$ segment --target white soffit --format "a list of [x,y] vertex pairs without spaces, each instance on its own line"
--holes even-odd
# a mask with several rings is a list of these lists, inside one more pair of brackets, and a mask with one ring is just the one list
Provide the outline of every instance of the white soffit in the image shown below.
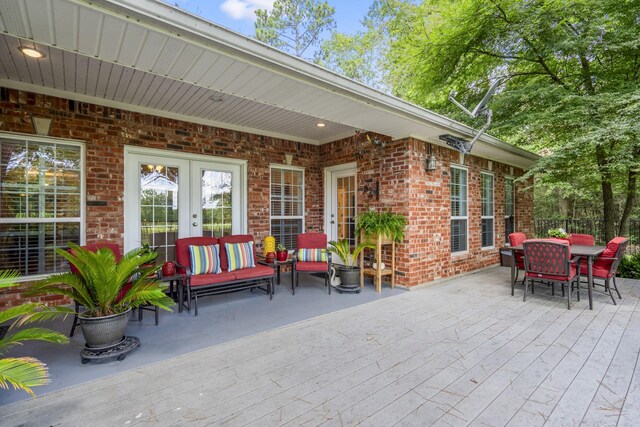
[[[469,137],[472,129],[457,122],[384,94],[155,0],[1,0],[0,6],[0,81],[3,86],[37,92],[194,122],[315,144],[333,141],[352,135],[355,130],[369,130],[396,138],[412,136],[438,143],[437,136],[445,132]],[[490,137],[483,138],[475,145],[473,154],[522,167],[529,167],[538,157]],[[35,46],[48,56],[37,61],[25,58],[16,48],[21,45]],[[328,124],[322,128],[315,126],[319,121]]]

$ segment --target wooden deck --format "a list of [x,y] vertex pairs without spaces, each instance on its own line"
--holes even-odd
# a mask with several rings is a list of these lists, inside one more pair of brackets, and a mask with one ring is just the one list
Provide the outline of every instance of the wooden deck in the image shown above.
[[171,425],[286,425],[369,426],[412,425],[566,426],[583,425],[612,426],[637,426],[640,421],[640,368],[638,364],[640,348],[640,282],[621,279],[618,284],[623,297],[615,307],[608,296],[595,292],[594,311],[588,310],[586,295],[568,311],[563,297],[552,297],[541,287],[523,303],[521,286],[511,297],[508,268],[494,268],[426,288],[337,312],[220,345],[27,401],[0,407],[0,425],[90,425],[94,426]]

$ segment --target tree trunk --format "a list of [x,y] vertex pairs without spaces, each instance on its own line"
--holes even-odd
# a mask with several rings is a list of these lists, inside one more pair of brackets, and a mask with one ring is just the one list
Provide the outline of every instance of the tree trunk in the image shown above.
[[611,180],[611,174],[608,168],[609,162],[605,149],[599,145],[596,148],[596,156],[600,174],[601,176],[601,184],[603,201],[604,229],[604,237],[607,242],[614,237],[616,232],[615,229],[616,215],[615,210],[614,197]]
[[[628,173],[628,181],[626,193],[626,197],[624,209],[620,221],[618,231],[618,235],[623,236],[628,235],[629,227],[629,219],[636,203],[637,191],[637,178],[638,172],[634,165],[630,165]],[[640,147],[636,147],[634,150],[634,159],[640,157]]]

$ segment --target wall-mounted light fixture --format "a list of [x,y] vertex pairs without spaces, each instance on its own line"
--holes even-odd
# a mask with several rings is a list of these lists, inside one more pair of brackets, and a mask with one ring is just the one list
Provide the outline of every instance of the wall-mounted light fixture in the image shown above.
[[374,196],[376,197],[376,201],[379,201],[379,192],[380,194],[379,185],[379,180],[376,180],[375,184],[373,183],[372,182],[371,186],[365,184],[362,190],[364,194],[370,197]]
[[372,139],[369,135],[370,134],[366,134],[366,139],[375,146],[378,147],[383,148],[386,146],[386,142],[383,140],[374,136]]
[[437,165],[437,161],[435,156],[432,152],[432,148],[430,144],[429,145],[429,149],[428,156],[425,160],[425,166],[424,164],[425,171],[432,171],[436,170]]

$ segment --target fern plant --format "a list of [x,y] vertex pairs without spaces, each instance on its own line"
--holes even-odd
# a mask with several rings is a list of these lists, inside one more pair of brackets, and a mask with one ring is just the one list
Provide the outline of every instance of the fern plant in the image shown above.
[[363,231],[368,238],[376,237],[379,235],[397,242],[401,242],[404,238],[405,228],[407,224],[407,218],[403,215],[387,211],[379,212],[370,210],[360,214],[356,218],[356,231]]
[[[19,329],[19,327],[35,322],[63,317],[73,312],[68,307],[49,307],[43,304],[29,302],[16,307],[12,307],[0,312],[0,324],[13,321],[5,336],[0,336],[0,355],[4,356],[10,349],[27,341],[36,340],[62,344],[68,342],[68,338],[63,333],[44,328],[32,327]],[[48,369],[45,363],[35,358],[29,357],[2,357],[0,361],[0,388],[5,389],[12,387],[17,390],[22,390],[35,397],[32,387],[44,385],[49,382]],[[17,286],[16,280],[20,275],[15,271],[0,271],[0,289],[4,289]]]
[[[147,266],[158,255],[154,252],[150,252],[144,248],[138,248],[127,252],[117,263],[113,252],[108,248],[101,248],[93,252],[70,243],[71,252],[57,248],[56,253],[67,260],[77,272],[67,272],[53,275],[34,285],[33,292],[60,295],[73,299],[86,309],[82,316],[89,317],[99,317],[122,313],[131,308],[136,308],[142,305],[151,305],[170,311],[174,303],[159,287],[159,280],[153,275],[161,266]],[[122,292],[126,284],[128,289]]]
[[366,248],[376,248],[373,243],[366,241],[359,244],[351,250],[350,240],[346,239],[341,239],[337,241],[330,241],[328,251],[336,254],[343,263],[346,268],[356,268],[357,266],[358,258],[362,250]]

